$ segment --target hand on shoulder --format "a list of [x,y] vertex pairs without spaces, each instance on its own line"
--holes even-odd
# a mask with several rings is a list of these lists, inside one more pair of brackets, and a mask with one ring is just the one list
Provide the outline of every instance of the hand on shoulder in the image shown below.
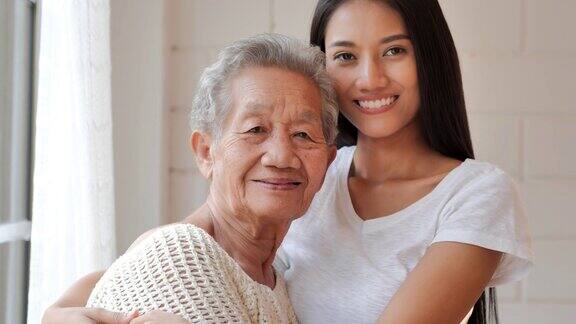
[[72,324],[128,324],[138,316],[137,312],[133,312],[129,314],[125,314],[117,312],[110,311],[100,308],[70,307],[59,307],[55,305],[48,308],[45,312],[42,319],[42,324],[64,324],[68,323]]

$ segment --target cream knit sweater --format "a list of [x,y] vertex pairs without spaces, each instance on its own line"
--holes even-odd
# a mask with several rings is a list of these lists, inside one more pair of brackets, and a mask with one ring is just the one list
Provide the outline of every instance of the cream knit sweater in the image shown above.
[[177,224],[160,228],[114,262],[95,287],[87,303],[87,307],[101,307],[109,310],[127,313],[137,308],[142,314],[154,310],[162,310],[179,315],[191,322],[217,323],[298,323],[289,300],[285,284],[280,275],[276,273],[276,285],[273,290],[252,280],[242,269],[215,241],[211,236],[198,227],[188,224]]

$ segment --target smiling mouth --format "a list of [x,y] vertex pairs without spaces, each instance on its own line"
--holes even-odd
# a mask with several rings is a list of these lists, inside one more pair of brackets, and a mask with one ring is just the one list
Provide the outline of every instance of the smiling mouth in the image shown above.
[[383,110],[391,106],[396,102],[399,97],[398,95],[394,95],[386,98],[383,98],[375,100],[354,100],[354,103],[361,108],[366,111],[378,111]]
[[275,180],[277,179],[273,180],[252,180],[255,182],[269,189],[283,191],[288,190],[292,190],[297,188],[303,183],[300,181],[289,180],[281,179]]

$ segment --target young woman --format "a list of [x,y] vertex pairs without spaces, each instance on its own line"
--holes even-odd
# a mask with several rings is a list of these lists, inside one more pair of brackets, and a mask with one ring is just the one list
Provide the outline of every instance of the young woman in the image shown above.
[[[469,323],[487,322],[486,301],[483,291],[488,287],[523,279],[532,264],[530,240],[517,192],[510,178],[494,165],[475,161],[469,133],[457,53],[445,19],[437,0],[319,0],[312,23],[310,41],[325,52],[327,70],[338,94],[341,114],[339,121],[341,147],[336,160],[330,167],[324,184],[306,216],[293,224],[277,258],[277,267],[283,269],[292,301],[299,319],[302,323],[369,323],[378,320],[382,323],[459,323],[474,305]],[[489,308],[495,319],[494,290],[490,288]]]

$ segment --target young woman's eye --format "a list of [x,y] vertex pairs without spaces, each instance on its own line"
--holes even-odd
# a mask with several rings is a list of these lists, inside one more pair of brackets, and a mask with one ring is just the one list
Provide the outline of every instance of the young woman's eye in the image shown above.
[[338,61],[347,62],[351,61],[356,57],[350,53],[345,52],[341,53],[338,53],[338,54],[334,56],[334,59]]
[[383,55],[386,56],[396,56],[398,55],[406,52],[406,50],[402,48],[398,47],[393,47],[386,51],[387,52]]

